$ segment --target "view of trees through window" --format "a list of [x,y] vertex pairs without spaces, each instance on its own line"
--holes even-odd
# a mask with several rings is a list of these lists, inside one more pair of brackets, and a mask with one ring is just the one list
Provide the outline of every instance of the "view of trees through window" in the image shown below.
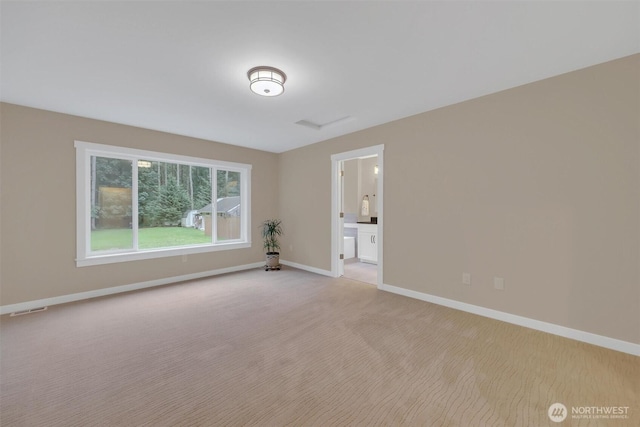
[[[214,229],[217,241],[241,238],[240,217],[241,199],[240,172],[185,164],[140,159],[136,162],[131,160],[96,156],[91,156],[91,251],[102,251],[136,249],[148,249],[212,243]],[[135,196],[133,192],[133,168],[137,168],[137,220],[134,225],[132,204]],[[216,204],[212,207],[212,170],[216,178]],[[137,230],[137,248],[135,248],[134,235]]]

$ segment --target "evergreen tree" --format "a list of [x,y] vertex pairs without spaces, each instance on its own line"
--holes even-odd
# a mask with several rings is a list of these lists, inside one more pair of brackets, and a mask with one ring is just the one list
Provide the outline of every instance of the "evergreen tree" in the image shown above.
[[138,168],[138,224],[141,226],[152,226],[154,204],[157,199],[159,187],[159,168],[157,163],[153,162],[151,168]]
[[148,212],[151,214],[153,224],[157,226],[179,225],[183,214],[189,208],[190,204],[189,196],[186,190],[178,186],[176,178],[169,177],[165,186],[161,187],[157,194],[157,198],[150,203]]
[[212,186],[211,188],[210,170],[209,168],[199,167],[194,167],[193,170],[194,192],[194,209],[201,209],[212,202],[211,194]]
[[217,170],[217,198],[225,197],[229,197],[238,196],[240,193],[240,172],[235,172],[223,170]]

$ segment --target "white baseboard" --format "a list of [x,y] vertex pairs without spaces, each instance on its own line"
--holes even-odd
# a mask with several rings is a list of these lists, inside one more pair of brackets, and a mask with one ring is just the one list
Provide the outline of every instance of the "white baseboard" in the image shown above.
[[416,299],[475,314],[540,331],[603,347],[637,356],[640,356],[640,344],[633,343],[553,324],[491,309],[462,302],[385,284],[380,288],[382,290]]
[[236,266],[172,277],[125,285],[72,294],[8,305],[0,306],[0,315],[19,311],[71,302],[114,294],[158,286],[190,280],[256,268],[264,266],[264,261],[255,263]]
[[299,269],[322,275],[326,276],[333,277],[333,275],[331,271],[317,268],[289,261],[283,260],[281,258],[280,262],[281,264]]
[[[633,343],[570,328],[466,303],[394,286],[383,284],[381,290],[432,303],[467,312],[548,333],[603,347],[637,356],[640,356],[640,344]],[[0,306],[0,315],[4,314],[98,297],[201,278],[262,267],[264,266],[264,261],[248,264],[160,279],[72,294],[20,303]],[[318,274],[333,277],[331,271],[321,269],[284,260],[280,260],[281,264]]]

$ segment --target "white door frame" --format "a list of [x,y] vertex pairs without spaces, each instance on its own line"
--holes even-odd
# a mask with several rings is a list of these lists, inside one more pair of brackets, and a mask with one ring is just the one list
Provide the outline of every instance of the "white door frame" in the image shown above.
[[340,259],[341,248],[343,247],[344,231],[339,213],[340,203],[342,196],[340,174],[340,163],[347,160],[358,158],[378,156],[378,164],[377,199],[378,217],[378,222],[377,249],[378,253],[377,276],[377,285],[378,289],[382,289],[383,285],[383,278],[384,216],[383,212],[384,204],[383,188],[384,176],[384,144],[373,146],[331,155],[332,171],[332,191],[331,214],[332,233],[331,238],[331,272],[333,277],[339,277],[343,272],[344,260]]

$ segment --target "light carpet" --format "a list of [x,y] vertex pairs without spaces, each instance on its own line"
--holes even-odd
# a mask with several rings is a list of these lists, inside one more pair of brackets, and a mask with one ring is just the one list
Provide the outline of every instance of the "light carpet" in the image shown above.
[[546,412],[552,403],[560,402],[567,406],[630,406],[628,420],[567,420],[563,425],[640,425],[639,394],[640,363],[637,357],[384,292],[369,285],[345,279],[334,279],[288,268],[279,272],[249,271],[52,307],[45,312],[15,317],[1,316],[0,408],[2,426],[470,426],[534,426],[559,425],[551,422]]

